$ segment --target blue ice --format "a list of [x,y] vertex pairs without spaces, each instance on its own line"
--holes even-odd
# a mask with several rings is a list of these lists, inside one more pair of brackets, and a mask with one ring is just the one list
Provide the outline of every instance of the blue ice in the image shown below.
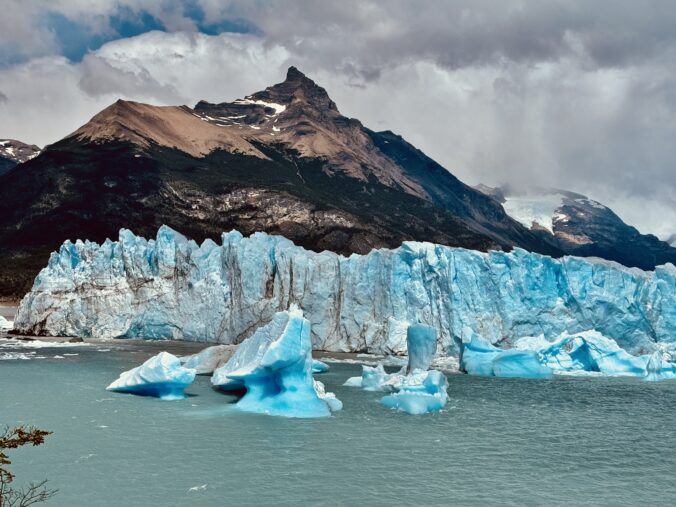
[[[253,335],[242,342],[228,362],[213,373],[212,384],[222,390],[228,391],[245,390],[245,394],[237,403],[237,407],[243,411],[290,417],[325,417],[331,415],[331,408],[338,409],[343,406],[332,394],[323,392],[323,384],[319,393],[312,374],[310,323],[297,308],[292,310],[276,313],[270,323],[257,329]],[[333,398],[327,401],[327,397]]]
[[184,391],[194,380],[196,373],[194,369],[183,367],[177,357],[167,352],[162,352],[149,359],[140,366],[122,373],[119,378],[108,386],[106,390],[128,393],[145,396],[152,396],[167,400],[181,399],[185,397]]

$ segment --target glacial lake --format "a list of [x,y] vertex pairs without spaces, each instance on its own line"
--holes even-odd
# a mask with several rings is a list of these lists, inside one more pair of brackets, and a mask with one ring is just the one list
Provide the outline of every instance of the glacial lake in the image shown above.
[[151,354],[143,347],[96,346],[14,350],[5,343],[0,352],[29,352],[29,360],[0,360],[0,425],[32,424],[53,431],[44,445],[10,452],[17,485],[45,478],[60,492],[44,506],[311,505],[640,505],[673,504],[676,494],[676,382],[646,383],[636,379],[560,378],[545,382],[449,375],[449,402],[444,412],[419,417],[391,411],[377,403],[382,394],[341,386],[348,377],[360,374],[360,365],[331,363],[331,372],[316,376],[344,402],[344,410],[330,418],[310,420],[278,418],[237,412],[230,397],[212,390],[208,377],[199,377],[189,390],[191,398],[171,402],[106,392],[105,387],[123,371],[138,365]]

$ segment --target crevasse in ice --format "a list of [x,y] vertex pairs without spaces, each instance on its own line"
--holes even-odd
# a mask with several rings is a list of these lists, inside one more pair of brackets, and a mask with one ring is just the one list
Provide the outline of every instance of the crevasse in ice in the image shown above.
[[259,326],[271,321],[275,312],[297,303],[311,324],[314,350],[405,353],[408,325],[422,323],[437,331],[437,355],[457,355],[462,342],[477,334],[489,343],[509,347],[520,337],[541,335],[551,342],[563,333],[573,334],[593,329],[616,342],[621,348],[635,355],[655,352],[659,344],[672,351],[676,340],[676,269],[671,263],[647,272],[603,260],[568,257],[556,259],[516,249],[509,253],[493,251],[485,253],[427,243],[405,242],[400,248],[344,257],[330,252],[315,253],[302,249],[283,237],[257,233],[245,238],[236,230],[222,235],[221,246],[210,240],[198,245],[164,225],[151,241],[122,229],[118,241],[64,243],[37,277],[29,294],[23,299],[14,325],[19,332],[67,336],[128,337],[192,340],[227,344],[240,342]]

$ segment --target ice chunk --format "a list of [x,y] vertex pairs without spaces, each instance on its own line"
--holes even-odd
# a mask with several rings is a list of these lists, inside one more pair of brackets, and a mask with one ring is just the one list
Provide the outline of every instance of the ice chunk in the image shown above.
[[463,342],[463,346],[460,365],[462,370],[471,375],[488,376],[493,376],[493,360],[503,352],[500,349],[494,346],[477,334],[471,333],[467,342]]
[[549,367],[542,364],[537,353],[530,351],[525,351],[510,349],[499,354],[494,358],[492,363],[493,373],[496,377],[511,378],[528,378],[532,379],[551,378],[553,375],[553,370]]
[[12,324],[8,321],[2,316],[0,316],[0,331],[4,331],[12,329]]
[[352,377],[345,382],[345,386],[359,387],[371,391],[389,391],[393,393],[381,399],[381,403],[388,407],[416,415],[441,410],[447,401],[447,379],[440,371],[427,371],[434,355],[436,347],[436,334],[434,329],[427,326],[418,324],[409,327],[407,331],[408,363],[398,373],[388,374],[381,363],[374,367],[363,365],[362,377]]
[[642,377],[646,375],[647,356],[633,356],[618,346],[615,341],[606,337],[595,331],[587,331],[573,335],[563,334],[548,347],[539,351],[543,363],[558,372],[573,372],[577,371],[596,372],[609,376],[637,376]]
[[423,324],[416,324],[408,327],[407,332],[408,365],[407,372],[410,373],[416,370],[428,370],[436,351],[437,338],[436,331],[433,327]]
[[167,400],[181,399],[185,397],[184,391],[194,380],[196,373],[194,369],[183,367],[177,357],[167,352],[162,352],[149,359],[140,366],[122,373],[119,378],[108,386],[106,390],[136,394],[144,396],[152,396]]
[[343,406],[342,402],[336,398],[335,394],[331,392],[326,392],[324,384],[320,381],[314,380],[314,386],[315,390],[319,398],[325,402],[328,405],[331,412],[334,412],[342,410]]
[[416,415],[439,411],[444,407],[447,402],[447,379],[441,372],[433,370],[417,374],[408,375],[403,377],[398,390],[392,394],[386,396],[381,399],[381,403],[387,407]]
[[321,361],[313,359],[312,362],[312,373],[324,373],[329,371],[329,365]]
[[214,372],[212,383],[221,390],[234,390],[243,388],[247,391],[237,403],[237,407],[244,411],[291,417],[320,417],[329,416],[332,408],[338,407],[339,401],[333,396],[322,391],[323,399],[318,394],[312,374],[310,323],[297,308],[292,310],[276,313],[270,323],[260,328],[250,337],[242,342],[228,362]]
[[676,379],[676,364],[669,362],[670,356],[663,351],[659,350],[651,355],[647,361],[645,381],[658,381],[670,379]]
[[180,358],[185,367],[195,369],[197,374],[212,374],[218,368],[222,366],[228,361],[235,351],[236,347],[232,345],[217,345],[208,347],[196,354]]

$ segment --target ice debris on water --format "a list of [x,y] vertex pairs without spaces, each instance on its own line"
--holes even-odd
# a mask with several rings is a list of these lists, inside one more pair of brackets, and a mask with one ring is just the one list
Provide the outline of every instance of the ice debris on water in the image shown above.
[[670,362],[670,355],[661,349],[651,354],[634,356],[623,349],[613,340],[594,330],[570,334],[565,332],[550,342],[543,335],[532,337],[524,337],[516,341],[513,348],[505,349],[496,347],[475,333],[468,329],[463,343],[460,366],[462,370],[472,375],[527,378],[551,378],[553,374],[564,375],[580,375],[593,374],[607,376],[629,376],[642,378],[649,381],[676,378],[676,364]]
[[162,352],[147,360],[140,366],[122,373],[119,378],[108,386],[106,390],[161,398],[165,400],[172,400],[185,398],[184,390],[193,382],[196,374],[194,369],[183,367],[177,357],[167,352]]
[[344,385],[354,387],[359,387],[371,391],[388,391],[392,393],[381,399],[381,403],[387,407],[416,415],[439,411],[447,404],[447,379],[441,372],[434,370],[429,370],[436,348],[437,339],[435,330],[429,326],[421,324],[416,324],[408,327],[407,332],[408,364],[401,369],[398,373],[388,374],[381,363],[374,367],[363,365],[362,377],[353,377],[347,380]]

